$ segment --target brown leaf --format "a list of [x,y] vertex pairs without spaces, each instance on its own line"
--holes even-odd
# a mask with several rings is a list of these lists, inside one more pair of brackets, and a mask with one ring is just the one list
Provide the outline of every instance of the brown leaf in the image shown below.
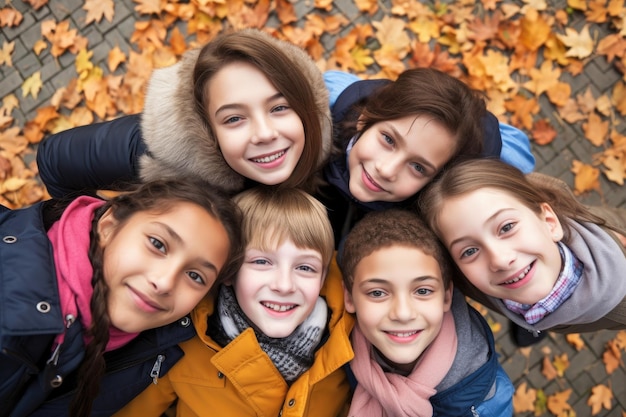
[[47,4],[49,0],[23,0],[24,2],[29,4],[36,10],[40,9],[42,7]]
[[558,134],[546,119],[542,119],[534,123],[532,131],[532,139],[539,145],[545,145],[551,143]]
[[608,342],[602,358],[604,363],[607,374],[612,374],[620,365],[624,365],[621,359],[621,353],[616,341],[613,340]]
[[544,356],[544,358],[542,364],[542,370],[541,372],[545,377],[548,381],[555,379],[558,374],[552,362],[549,357],[550,356]]
[[0,10],[0,27],[13,27],[18,26],[22,22],[23,16],[19,11],[11,7],[5,7]]

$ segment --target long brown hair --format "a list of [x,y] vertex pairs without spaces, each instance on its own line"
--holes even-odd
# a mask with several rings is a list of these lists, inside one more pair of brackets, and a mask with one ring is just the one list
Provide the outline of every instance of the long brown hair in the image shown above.
[[[291,175],[281,186],[289,187],[310,187],[313,182],[312,178],[318,167],[323,148],[322,115],[318,112],[313,89],[306,75],[294,61],[285,51],[289,48],[293,50],[296,46],[273,38],[267,33],[251,29],[220,34],[201,49],[194,70],[193,78],[194,82],[195,110],[207,123],[207,128],[213,133],[208,118],[209,89],[207,87],[209,82],[218,71],[228,64],[239,61],[250,63],[260,70],[286,99],[303,123],[305,135],[304,149],[299,161]],[[299,56],[300,60],[309,57]]]
[[106,365],[103,355],[109,339],[110,317],[107,308],[108,287],[105,281],[103,271],[103,250],[100,245],[97,230],[98,221],[107,209],[111,208],[119,230],[136,213],[146,211],[168,212],[177,202],[191,202],[203,208],[223,225],[228,237],[230,246],[228,257],[215,282],[217,284],[234,277],[239,269],[243,260],[243,247],[240,228],[241,220],[241,213],[237,206],[227,197],[206,183],[191,179],[181,179],[147,182],[134,191],[114,198],[98,209],[92,223],[89,257],[93,268],[93,274],[91,281],[94,290],[90,303],[93,320],[86,333],[93,338],[86,347],[85,356],[78,371],[78,382],[77,391],[70,406],[70,416],[89,416],[94,398],[98,395],[101,379],[104,374]]
[[430,184],[421,194],[418,201],[419,210],[435,233],[441,236],[439,225],[439,215],[443,205],[447,199],[484,188],[492,188],[506,193],[512,196],[538,215],[542,212],[541,203],[548,203],[555,212],[563,228],[564,234],[563,241],[568,242],[571,232],[566,219],[571,219],[578,222],[589,222],[605,226],[605,221],[601,218],[594,215],[582,204],[566,186],[560,184],[558,180],[541,174],[531,174],[527,177],[518,169],[499,160],[491,158],[479,158],[460,162],[443,172],[439,179]]

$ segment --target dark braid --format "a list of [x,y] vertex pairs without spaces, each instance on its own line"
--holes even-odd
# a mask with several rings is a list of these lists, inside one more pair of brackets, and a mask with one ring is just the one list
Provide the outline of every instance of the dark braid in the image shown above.
[[92,322],[86,334],[93,338],[86,347],[85,355],[78,372],[78,382],[77,391],[70,405],[69,417],[80,417],[89,416],[94,398],[98,395],[101,379],[105,372],[106,364],[103,356],[109,337],[110,319],[107,308],[108,287],[104,279],[103,268],[103,251],[100,246],[97,231],[98,222],[108,204],[97,211],[91,226],[89,256],[93,269],[93,274],[91,283],[94,290],[90,303],[90,307],[92,314]]

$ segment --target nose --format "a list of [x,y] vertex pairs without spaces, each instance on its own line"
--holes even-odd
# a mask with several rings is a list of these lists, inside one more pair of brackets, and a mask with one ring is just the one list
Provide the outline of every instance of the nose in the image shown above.
[[406,322],[415,319],[417,316],[417,310],[413,306],[412,300],[410,295],[403,296],[399,295],[394,297],[392,306],[389,313],[390,319],[395,321]]
[[378,158],[375,164],[375,167],[379,175],[384,179],[388,181],[395,181],[399,170],[401,165],[400,157],[392,154],[390,155],[382,156]]
[[279,270],[273,278],[270,284],[270,289],[276,292],[281,293],[290,293],[295,291],[294,280],[292,276],[291,271],[283,270]]
[[148,280],[156,293],[158,294],[165,295],[169,294],[175,286],[177,279],[178,271],[160,268],[153,273]]
[[485,248],[488,252],[489,260],[489,267],[492,272],[507,270],[513,265],[516,259],[516,253],[513,249],[508,248],[504,245],[494,246],[496,245]]
[[273,122],[268,115],[263,115],[255,118],[254,127],[254,131],[252,137],[251,142],[255,144],[260,144],[265,142],[269,142],[277,138],[278,135]]

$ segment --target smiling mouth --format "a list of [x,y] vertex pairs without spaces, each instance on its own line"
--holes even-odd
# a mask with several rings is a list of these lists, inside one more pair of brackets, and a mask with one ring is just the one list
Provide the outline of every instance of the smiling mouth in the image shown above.
[[[378,188],[378,191],[382,191],[386,192],[386,190],[372,178],[365,168],[363,166],[363,173],[368,181],[375,187]],[[371,190],[371,187],[367,187],[370,188]]]
[[512,279],[501,283],[501,284],[498,285],[510,285],[515,283],[523,279],[528,273],[531,269],[534,264],[534,261],[526,267],[519,275]]
[[281,157],[286,153],[287,149],[284,149],[274,154],[268,155],[261,157],[255,158],[251,158],[250,160],[256,163],[268,163],[272,162]]
[[298,306],[294,304],[286,305],[278,304],[267,302],[262,302],[261,304],[265,307],[271,310],[278,312],[284,312],[289,311],[297,307]]

